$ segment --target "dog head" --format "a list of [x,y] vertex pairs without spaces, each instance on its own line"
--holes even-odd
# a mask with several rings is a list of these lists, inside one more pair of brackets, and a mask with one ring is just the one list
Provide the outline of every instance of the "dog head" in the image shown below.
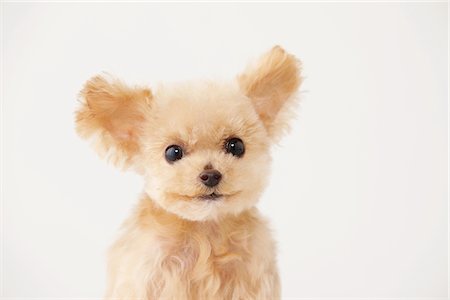
[[200,220],[215,219],[227,214],[237,214],[253,206],[265,187],[270,165],[270,149],[277,141],[287,126],[297,90],[301,82],[300,64],[294,57],[277,46],[262,57],[257,64],[249,66],[233,83],[216,83],[210,82],[182,84],[168,87],[162,86],[154,94],[149,88],[129,87],[120,81],[99,76],[88,81],[81,93],[82,106],[77,113],[77,131],[83,137],[93,139],[98,151],[120,165],[133,168],[145,177],[145,192],[163,209],[189,220]]

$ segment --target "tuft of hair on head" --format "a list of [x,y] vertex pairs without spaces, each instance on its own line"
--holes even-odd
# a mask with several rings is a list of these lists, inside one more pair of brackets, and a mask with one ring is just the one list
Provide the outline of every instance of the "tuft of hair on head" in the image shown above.
[[134,87],[129,87],[119,80],[113,78],[109,75],[102,76],[98,75],[93,77],[87,81],[79,95],[81,106],[76,112],[76,128],[77,132],[82,138],[91,139],[97,152],[102,156],[113,162],[116,165],[125,168],[132,166],[136,156],[141,152],[140,137],[143,129],[143,125],[149,112],[152,98],[152,94],[150,90],[146,88]]
[[243,73],[238,76],[238,81],[240,88],[243,92],[251,101],[256,111],[270,136],[274,138],[279,138],[288,127],[288,123],[293,113],[292,107],[295,103],[297,98],[296,93],[302,82],[301,71],[301,62],[294,56],[288,53],[279,46],[275,46],[267,53],[261,57],[257,63],[249,66]]

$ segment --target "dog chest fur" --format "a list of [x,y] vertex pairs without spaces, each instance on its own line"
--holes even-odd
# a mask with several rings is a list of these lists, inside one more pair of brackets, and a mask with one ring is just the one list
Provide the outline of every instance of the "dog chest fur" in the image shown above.
[[144,197],[130,218],[125,222],[121,236],[111,249],[109,257],[109,285],[115,288],[108,288],[111,294],[106,296],[148,299],[274,299],[279,298],[279,281],[276,267],[274,245],[267,228],[266,223],[259,215],[256,209],[249,210],[237,216],[215,221],[195,222],[181,219],[160,209],[149,198]]

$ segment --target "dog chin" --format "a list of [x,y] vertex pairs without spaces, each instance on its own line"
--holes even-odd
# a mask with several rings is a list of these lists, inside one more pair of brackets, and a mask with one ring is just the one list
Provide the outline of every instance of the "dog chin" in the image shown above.
[[237,214],[236,203],[230,203],[230,201],[236,200],[236,195],[217,195],[201,197],[188,197],[191,199],[187,199],[187,196],[183,196],[177,197],[173,195],[168,196],[156,197],[151,197],[161,208],[183,219],[191,221],[217,221],[229,214]]
[[184,219],[192,221],[200,221],[213,220],[218,219],[220,213],[222,209],[224,197],[223,196],[219,198],[215,198],[215,200],[209,200],[194,198],[188,201],[181,199],[171,200],[170,203],[162,203],[163,208],[172,213]]
[[205,200],[194,197],[185,196],[172,193],[155,193],[153,188],[145,191],[150,198],[150,199],[162,209],[183,219],[194,221],[204,221],[206,220],[217,219],[223,203],[224,196],[217,198],[213,196],[211,197],[217,200]]

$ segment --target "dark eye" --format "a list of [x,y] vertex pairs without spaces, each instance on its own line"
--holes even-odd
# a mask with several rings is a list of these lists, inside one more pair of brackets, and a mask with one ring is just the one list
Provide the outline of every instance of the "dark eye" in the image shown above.
[[183,156],[183,151],[181,147],[177,145],[172,145],[168,147],[167,147],[165,151],[165,156],[166,160],[170,163],[181,159]]
[[225,149],[227,153],[231,153],[233,156],[242,157],[245,152],[245,149],[244,144],[242,140],[238,138],[232,138],[227,140],[225,145]]

